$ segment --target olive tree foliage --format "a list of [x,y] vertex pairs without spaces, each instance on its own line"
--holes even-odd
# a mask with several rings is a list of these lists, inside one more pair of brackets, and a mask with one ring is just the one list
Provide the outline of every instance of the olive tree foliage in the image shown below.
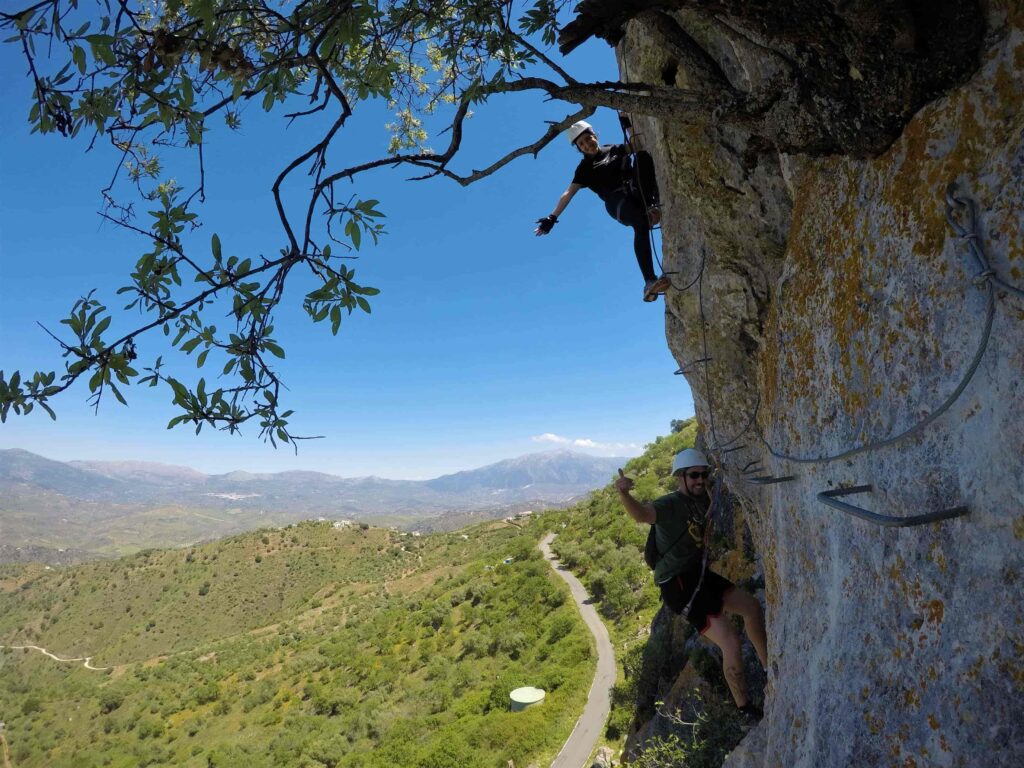
[[[49,401],[84,377],[95,407],[107,392],[124,404],[122,388],[131,383],[168,386],[178,411],[168,425],[208,426],[235,432],[250,421],[271,444],[304,439],[291,432],[275,360],[286,354],[274,336],[274,317],[290,277],[314,284],[300,299],[312,323],[328,323],[335,334],[347,314],[371,311],[370,298],[379,292],[359,282],[352,261],[363,243],[384,234],[380,204],[338,187],[375,167],[413,166],[417,180],[441,176],[465,185],[490,174],[517,157],[538,152],[571,123],[588,115],[600,104],[616,105],[630,87],[617,83],[579,83],[543,52],[555,41],[557,15],[567,0],[530,0],[524,3],[475,0],[228,0],[44,0],[0,13],[4,41],[20,48],[33,89],[28,118],[34,131],[111,143],[119,159],[102,194],[102,217],[138,234],[145,245],[120,293],[126,311],[111,311],[90,291],[76,302],[54,337],[64,356],[63,371],[0,372],[0,418],[41,408],[55,416]],[[242,108],[252,101],[288,120],[315,123],[318,138],[280,169],[271,190],[280,222],[280,240],[270,245],[271,254],[231,254],[219,235],[194,236],[205,195],[204,138],[216,123],[237,129]],[[486,168],[461,174],[454,167],[471,105],[503,92],[537,90],[572,104],[565,119],[539,127],[537,140],[508,152]],[[385,100],[395,113],[389,155],[355,167],[337,167],[330,158],[354,110],[371,100]],[[175,349],[216,373],[193,381],[169,373],[161,358],[140,360],[142,336],[163,332]],[[197,182],[187,188],[171,179],[164,165],[167,152],[193,152]],[[286,203],[281,187],[306,175],[308,193],[298,205]],[[447,127],[432,138],[425,129],[427,115],[436,112]],[[444,152],[426,148],[430,138],[448,141]],[[128,331],[111,332],[128,318],[134,318]]]

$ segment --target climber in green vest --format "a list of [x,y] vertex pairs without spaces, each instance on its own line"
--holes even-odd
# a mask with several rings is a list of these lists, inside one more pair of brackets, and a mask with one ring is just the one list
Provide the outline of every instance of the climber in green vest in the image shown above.
[[757,599],[707,567],[706,534],[709,529],[709,462],[700,451],[690,448],[677,453],[671,470],[678,490],[644,505],[631,495],[634,483],[620,471],[615,483],[625,509],[634,520],[654,526],[657,554],[654,575],[661,591],[663,601],[673,612],[683,615],[700,633],[720,648],[725,678],[736,704],[745,720],[751,723],[760,719],[762,713],[750,700],[743,668],[740,636],[723,613],[738,615],[762,665],[767,666],[766,636],[763,611]]
[[549,234],[560,216],[580,189],[587,188],[596,193],[604,203],[608,214],[618,222],[634,230],[634,252],[645,281],[643,296],[644,301],[653,301],[669,287],[670,281],[665,275],[659,276],[654,272],[652,247],[650,240],[651,229],[660,219],[658,204],[659,196],[652,159],[647,152],[633,152],[627,144],[600,145],[591,124],[580,120],[568,129],[569,141],[583,156],[576,169],[571,183],[559,199],[552,213],[538,220],[535,235],[540,236]]

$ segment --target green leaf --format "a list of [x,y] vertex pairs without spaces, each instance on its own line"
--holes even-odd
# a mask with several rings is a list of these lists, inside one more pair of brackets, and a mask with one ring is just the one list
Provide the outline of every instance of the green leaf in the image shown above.
[[101,320],[97,326],[93,329],[92,335],[93,339],[97,339],[109,326],[112,318],[109,315]]
[[182,78],[181,84],[182,106],[189,110],[194,102],[194,93],[191,78],[187,76]]
[[77,66],[81,74],[85,74],[86,70],[86,55],[84,49],[80,46],[75,45],[73,49],[72,54],[74,62]]
[[211,243],[212,253],[215,259],[220,260],[222,255],[221,243],[218,235],[214,233],[211,238]]
[[116,386],[111,382],[109,386],[111,390],[119,402],[123,405],[128,405],[125,399]]

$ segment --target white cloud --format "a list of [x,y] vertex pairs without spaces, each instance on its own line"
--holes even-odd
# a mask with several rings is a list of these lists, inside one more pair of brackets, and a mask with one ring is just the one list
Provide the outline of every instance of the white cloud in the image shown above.
[[545,433],[540,435],[531,437],[531,439],[536,442],[548,442],[560,444],[567,444],[573,441],[569,439],[552,433]]
[[642,447],[636,443],[603,443],[587,438],[572,438],[550,433],[532,436],[533,442],[544,442],[562,445],[570,445],[578,448],[587,449],[591,451],[613,455],[634,452],[638,452]]

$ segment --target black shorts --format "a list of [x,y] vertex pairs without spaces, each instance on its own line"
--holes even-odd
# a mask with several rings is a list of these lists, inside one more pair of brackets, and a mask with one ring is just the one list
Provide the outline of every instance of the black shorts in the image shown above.
[[[723,610],[723,596],[735,586],[732,582],[708,569],[704,573],[699,592],[695,596],[686,618],[702,635],[709,627],[709,618],[720,615]],[[700,567],[677,576],[659,585],[664,603],[675,613],[682,614],[688,603],[700,579]]]

